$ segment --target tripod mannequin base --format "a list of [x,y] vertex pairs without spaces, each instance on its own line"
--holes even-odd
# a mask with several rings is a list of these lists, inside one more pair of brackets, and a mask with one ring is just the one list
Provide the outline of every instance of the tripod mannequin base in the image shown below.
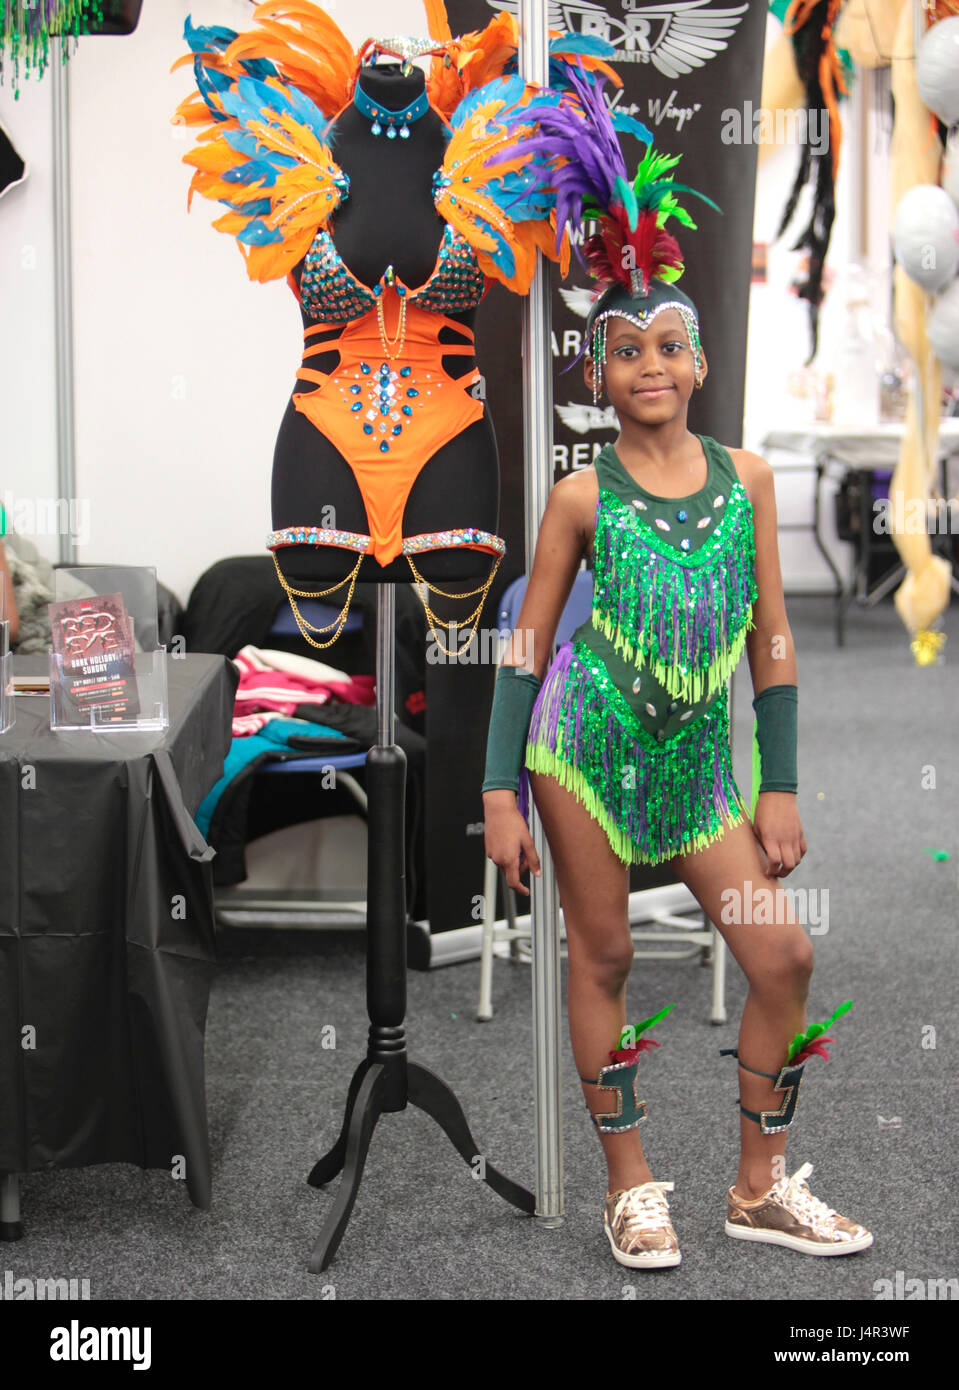
[[466,1162],[472,1166],[478,1158],[483,1158],[482,1180],[508,1202],[531,1215],[535,1209],[535,1195],[498,1172],[483,1156],[473,1138],[461,1105],[446,1083],[422,1066],[408,1061],[404,1054],[381,1061],[363,1060],[351,1080],[341,1132],[333,1148],[316,1163],[307,1180],[311,1186],[321,1187],[342,1171],[343,1175],[336,1198],[308,1262],[311,1273],[323,1272],[332,1261],[350,1217],[359,1187],[373,1132],[380,1115],[405,1108],[410,1102],[431,1116],[444,1131]]

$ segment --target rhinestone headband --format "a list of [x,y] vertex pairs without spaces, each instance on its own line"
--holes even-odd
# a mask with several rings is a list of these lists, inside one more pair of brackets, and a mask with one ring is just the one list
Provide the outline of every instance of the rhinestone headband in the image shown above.
[[689,306],[679,301],[665,301],[652,310],[633,313],[620,309],[608,310],[598,316],[593,325],[590,342],[586,355],[594,364],[593,400],[597,406],[603,387],[603,369],[606,359],[607,333],[607,322],[611,317],[623,318],[645,332],[660,312],[674,308],[683,319],[695,361],[695,380],[697,387],[702,383],[701,351],[698,320]]
[[365,62],[368,54],[370,63],[374,64],[378,55],[387,55],[397,57],[409,62],[416,58],[427,55],[444,55],[447,51],[448,43],[429,38],[412,37],[396,35],[384,38],[369,38],[360,51],[361,60]]

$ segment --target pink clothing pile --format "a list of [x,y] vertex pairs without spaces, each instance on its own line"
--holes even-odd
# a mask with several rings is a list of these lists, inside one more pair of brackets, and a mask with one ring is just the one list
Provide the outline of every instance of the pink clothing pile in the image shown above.
[[309,658],[285,652],[259,649],[248,644],[232,659],[240,673],[240,682],[236,693],[233,726],[233,737],[242,737],[254,733],[272,718],[293,716],[297,707],[304,704],[322,705],[335,700],[367,706],[375,705],[375,678],[371,675],[352,675]]

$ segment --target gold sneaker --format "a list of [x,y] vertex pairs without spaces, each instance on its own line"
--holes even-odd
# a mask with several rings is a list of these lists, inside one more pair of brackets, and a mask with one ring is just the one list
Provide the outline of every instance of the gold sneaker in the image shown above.
[[801,1252],[818,1256],[840,1255],[862,1251],[873,1244],[873,1236],[865,1227],[836,1213],[810,1193],[806,1181],[814,1166],[807,1162],[790,1179],[782,1178],[760,1197],[749,1201],[738,1196],[732,1186],[727,1192],[728,1216],[724,1228],[728,1235],[739,1239],[777,1244]]
[[604,1227],[614,1257],[620,1264],[635,1268],[664,1268],[678,1265],[681,1261],[677,1237],[670,1221],[668,1203],[664,1193],[674,1189],[674,1183],[650,1181],[638,1186],[608,1194],[605,1199]]

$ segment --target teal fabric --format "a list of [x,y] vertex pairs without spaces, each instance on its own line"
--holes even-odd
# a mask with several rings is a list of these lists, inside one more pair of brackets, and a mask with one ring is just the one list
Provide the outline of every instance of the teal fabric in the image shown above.
[[762,774],[759,791],[781,791],[794,793],[798,791],[797,754],[798,736],[798,686],[785,684],[768,687],[755,696],[752,703],[756,716],[755,736],[759,749]]
[[[203,836],[208,837],[213,816],[220,798],[224,791],[252,761],[280,757],[285,754],[302,758],[336,755],[327,747],[328,740],[346,738],[342,731],[308,720],[279,718],[267,722],[262,729],[251,735],[232,738],[230,750],[224,762],[223,774],[200,804],[194,817],[195,823]],[[322,753],[310,752],[306,742],[312,738],[322,749]],[[290,743],[293,737],[299,741],[295,749]]]
[[[618,499],[631,505],[636,497],[647,504],[642,516],[654,526],[657,516],[669,524],[671,530],[660,535],[678,549],[682,537],[689,536],[691,554],[707,541],[723,517],[723,508],[716,512],[714,499],[721,495],[727,502],[732,487],[739,479],[728,450],[710,437],[698,434],[707,462],[707,481],[701,489],[686,497],[670,499],[658,497],[642,488],[631,476],[619,458],[612,444],[606,445],[594,459],[599,488],[613,493]],[[605,665],[613,682],[645,729],[655,737],[662,729],[664,737],[669,737],[700,717],[717,696],[694,703],[675,701],[663,685],[647,670],[639,672],[615,650],[612,642],[587,619],[572,636],[573,641],[581,640]],[[711,524],[700,529],[696,524],[704,517],[711,518]],[[686,512],[686,522],[679,523],[675,514],[682,509]],[[689,720],[683,721],[681,716],[689,709],[695,711]],[[647,702],[654,706],[656,714],[651,716],[646,708]],[[633,690],[638,676],[639,691]]]
[[526,740],[533,706],[542,683],[534,674],[516,666],[506,665],[498,668],[488,734],[486,766],[482,790],[507,789],[519,793],[519,775],[524,759]]

